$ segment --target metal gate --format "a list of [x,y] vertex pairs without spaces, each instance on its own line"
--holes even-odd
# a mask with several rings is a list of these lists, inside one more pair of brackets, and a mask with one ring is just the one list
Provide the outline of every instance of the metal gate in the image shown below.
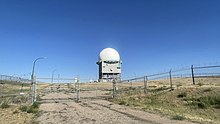
[[102,83],[87,81],[81,82],[79,78],[53,78],[55,79],[47,78],[37,78],[36,83],[36,93],[34,97],[33,95],[33,99],[35,97],[37,102],[44,103],[56,102],[54,103],[63,102],[79,102],[83,100],[100,99],[107,99],[112,98],[114,86],[112,82],[106,83]]

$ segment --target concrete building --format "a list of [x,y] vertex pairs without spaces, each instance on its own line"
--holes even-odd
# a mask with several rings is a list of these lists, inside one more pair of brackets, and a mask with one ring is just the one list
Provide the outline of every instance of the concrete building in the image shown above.
[[99,82],[106,82],[114,80],[112,79],[121,80],[121,67],[122,61],[120,60],[120,56],[118,52],[115,49],[111,48],[107,48],[103,49],[100,53],[99,57],[99,61],[97,62],[99,70]]

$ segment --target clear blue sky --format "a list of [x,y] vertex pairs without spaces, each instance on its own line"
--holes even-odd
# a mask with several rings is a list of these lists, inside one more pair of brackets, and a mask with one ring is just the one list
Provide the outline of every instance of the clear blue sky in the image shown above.
[[73,77],[79,74],[81,78],[96,78],[97,70],[96,62],[100,51],[106,47],[112,47],[119,51],[123,62],[122,69],[123,78],[131,77],[135,75],[139,76],[159,72],[172,68],[179,68],[196,64],[206,64],[220,62],[220,0],[58,0],[0,0],[0,74],[4,74],[11,75],[15,74],[20,75],[31,72],[33,62],[37,57],[44,56],[48,59],[37,61],[36,71],[37,77],[51,77],[52,70],[57,69],[55,75],[60,74],[61,77]]

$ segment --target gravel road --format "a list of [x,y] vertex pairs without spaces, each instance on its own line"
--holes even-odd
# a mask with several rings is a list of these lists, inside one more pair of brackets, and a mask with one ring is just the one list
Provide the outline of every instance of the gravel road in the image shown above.
[[100,91],[84,91],[80,92],[81,100],[79,103],[75,102],[76,93],[71,93],[66,87],[58,85],[52,85],[44,90],[46,91],[41,92],[42,97],[40,109],[41,113],[39,117],[35,120],[41,124],[192,124],[192,122],[172,120],[166,117],[162,117],[159,115],[146,112],[139,110],[133,109],[126,106],[117,105],[106,100],[102,99],[105,93],[106,92]]

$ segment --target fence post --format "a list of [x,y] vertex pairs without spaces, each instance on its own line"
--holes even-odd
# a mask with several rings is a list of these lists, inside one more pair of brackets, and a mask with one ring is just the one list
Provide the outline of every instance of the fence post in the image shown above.
[[77,85],[77,102],[81,101],[80,100],[80,87],[79,78],[77,78],[77,83],[76,81]]
[[78,80],[78,78],[74,78],[74,83],[75,87],[74,85],[75,92],[77,92]]
[[114,78],[112,82],[113,86],[113,90],[112,88],[113,92],[112,97],[113,99],[115,97],[116,87],[116,80]]
[[172,81],[172,75],[171,74],[172,70],[171,68],[169,72],[170,80],[170,86],[171,90],[173,90]]
[[1,74],[1,81],[0,79],[1,82],[0,83],[3,83],[2,76]]
[[195,84],[194,70],[193,65],[191,65],[192,76],[193,84],[194,86]]
[[75,92],[77,92],[77,79],[75,77]]
[[32,74],[32,106],[35,101],[36,103],[36,76],[35,78]]
[[147,93],[147,80],[148,80],[147,76],[144,76],[144,90],[145,96]]

